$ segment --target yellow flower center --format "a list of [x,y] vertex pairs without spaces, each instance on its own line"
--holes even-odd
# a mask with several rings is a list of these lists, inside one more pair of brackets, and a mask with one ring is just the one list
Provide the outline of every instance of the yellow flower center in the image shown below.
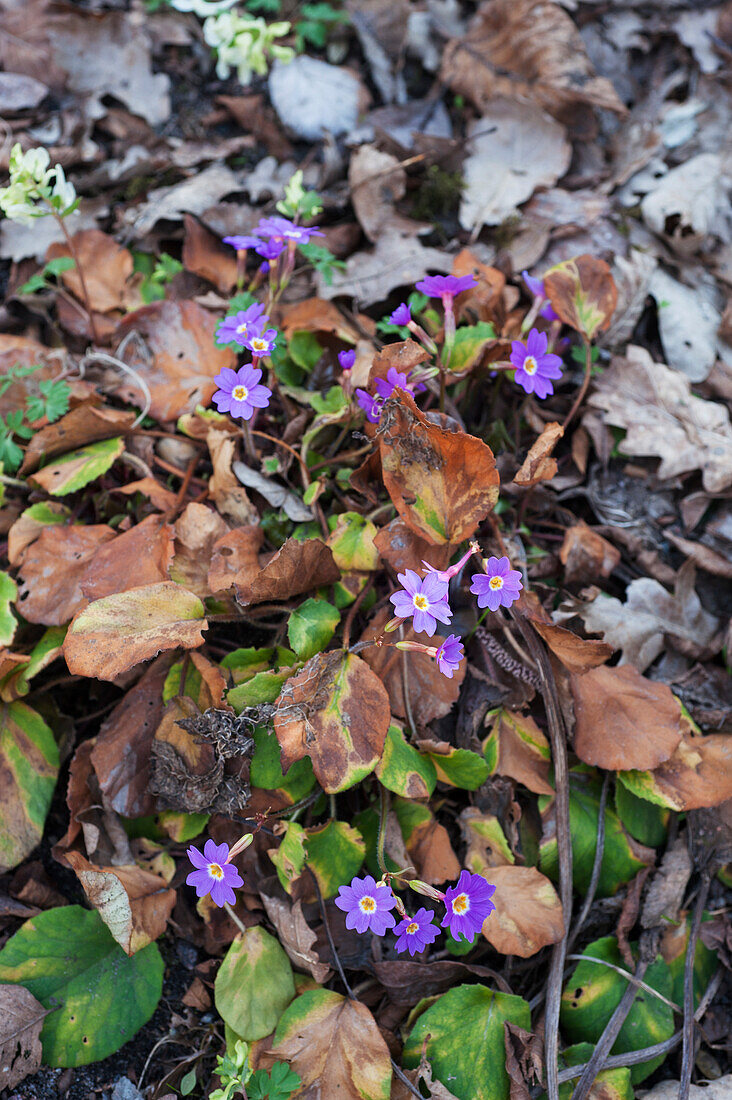
[[210,863],[208,866],[208,872],[211,877],[215,879],[220,880],[224,878],[224,872],[222,868],[219,864],[215,863]]
[[232,396],[235,400],[240,401],[245,401],[248,395],[248,389],[242,385],[237,385],[232,392]]
[[247,322],[243,322],[237,326],[236,330],[235,330],[237,334],[243,335],[247,333],[249,327]]
[[489,585],[491,589],[496,590],[500,590],[503,586],[504,582],[502,576],[493,576],[490,580]]
[[470,910],[470,902],[467,894],[463,893],[452,901],[453,912],[457,914],[462,914]]
[[254,338],[251,342],[252,348],[256,351],[260,351],[265,350],[268,346],[267,341],[261,338]]
[[408,926],[406,930],[406,934],[414,934],[419,930],[419,926],[417,922],[411,922]]
[[363,913],[373,913],[377,908],[375,900],[373,897],[367,895],[361,898],[359,902],[359,907]]
[[426,597],[420,594],[418,594],[413,597],[413,601],[414,607],[418,610],[423,611],[427,610],[428,606],[428,601]]
[[527,356],[523,364],[523,370],[532,377],[536,373],[538,366],[536,359],[532,356]]

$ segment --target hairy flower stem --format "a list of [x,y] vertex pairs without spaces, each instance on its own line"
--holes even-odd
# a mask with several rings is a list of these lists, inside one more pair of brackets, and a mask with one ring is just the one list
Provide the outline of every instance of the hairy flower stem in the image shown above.
[[578,411],[587,392],[590,383],[592,362],[592,349],[590,341],[585,338],[584,340],[585,354],[584,379],[573,404],[562,426],[565,432]]
[[91,329],[93,342],[99,345],[100,339],[96,324],[83,268],[80,262],[78,251],[72,237],[69,233],[64,218],[51,208],[52,215],[61,229],[78,274],[85,306]]
[[246,928],[229,902],[224,902],[224,907],[229,916],[242,934],[246,934]]

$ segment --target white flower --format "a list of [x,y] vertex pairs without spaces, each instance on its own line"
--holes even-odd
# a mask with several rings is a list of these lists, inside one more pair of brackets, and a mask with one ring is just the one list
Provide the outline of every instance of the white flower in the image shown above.
[[74,185],[69,181],[66,180],[64,171],[61,165],[57,164],[55,167],[55,178],[50,200],[55,209],[62,215],[73,205],[76,200],[76,193]]
[[44,211],[34,206],[28,199],[26,187],[16,182],[7,187],[0,190],[0,208],[7,218],[25,225],[31,225],[36,217],[43,216]]
[[180,12],[192,12],[201,18],[216,16],[234,6],[237,0],[169,0],[170,5]]

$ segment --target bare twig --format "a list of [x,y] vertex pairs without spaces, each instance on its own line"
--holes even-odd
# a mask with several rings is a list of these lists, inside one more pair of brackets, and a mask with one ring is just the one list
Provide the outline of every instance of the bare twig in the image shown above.
[[594,899],[600,875],[604,852],[605,826],[605,812],[609,783],[609,773],[605,772],[600,797],[596,847],[591,877],[589,885],[583,905],[572,932],[568,939],[567,950],[571,950],[581,930],[588,915]]
[[683,1005],[684,1015],[682,1032],[683,1050],[679,1089],[679,1100],[688,1100],[695,1055],[695,1038],[693,996],[694,961],[696,944],[698,937],[704,908],[711,884],[711,876],[708,866],[702,872],[700,889],[696,901],[686,951],[684,973],[684,1000]]

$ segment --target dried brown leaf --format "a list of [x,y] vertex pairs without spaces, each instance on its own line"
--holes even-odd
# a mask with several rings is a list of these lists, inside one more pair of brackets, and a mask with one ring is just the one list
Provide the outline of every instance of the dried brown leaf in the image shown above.
[[494,716],[490,740],[496,742],[496,762],[494,773],[512,778],[537,794],[554,795],[554,789],[549,782],[550,762],[549,742],[530,715],[501,708]]
[[360,224],[370,241],[375,242],[386,232],[393,230],[400,233],[417,235],[424,228],[421,224],[399,215],[394,208],[396,203],[405,196],[406,188],[406,172],[396,157],[380,150],[374,145],[365,144],[358,147],[351,156],[348,176],[352,203]]
[[149,516],[133,527],[119,535],[111,542],[99,548],[87,568],[81,581],[81,590],[86,599],[93,600],[132,588],[166,581],[174,550],[174,528],[162,522],[159,516]]
[[420,998],[435,996],[462,982],[468,982],[472,979],[491,981],[504,991],[508,991],[505,981],[499,974],[487,967],[451,959],[433,960],[428,963],[423,963],[406,959],[375,960],[370,964],[376,977],[385,988],[390,1001],[395,1005],[412,1007]]
[[230,533],[229,526],[219,514],[201,503],[193,502],[188,504],[175,525],[175,554],[170,567],[170,576],[177,582],[184,585],[203,599],[210,595],[212,590],[209,585],[208,572],[212,562],[215,544]]
[[560,941],[564,933],[564,921],[561,903],[551,882],[535,868],[508,865],[490,869],[486,876],[497,887],[493,898],[496,909],[483,924],[483,935],[499,953],[527,958],[535,954],[543,947]]
[[544,480],[550,480],[557,472],[557,462],[552,456],[553,449],[564,434],[564,428],[557,422],[550,422],[543,430],[540,435],[531,447],[521,467],[514,477],[514,484],[522,488],[528,488]]
[[718,734],[706,736],[694,736],[686,732],[672,757],[650,772],[654,792],[677,810],[688,810],[719,806],[732,797],[732,735]]
[[532,624],[543,639],[550,650],[569,671],[575,673],[583,673],[602,664],[612,656],[613,646],[601,641],[582,638],[567,629],[552,623],[546,623],[534,616],[530,616]]
[[[74,234],[72,240],[78,259],[78,266],[83,271],[85,284],[92,310],[102,314],[141,304],[132,298],[129,283],[133,273],[134,262],[131,252],[117,243],[114,238],[96,229],[84,229]],[[79,301],[86,302],[78,269],[74,267],[62,273],[61,280]],[[49,245],[46,255],[46,260],[72,256],[71,248],[66,242]]]
[[302,542],[290,537],[262,570],[249,580],[237,586],[237,599],[244,607],[269,600],[280,601],[336,581],[340,578],[340,571],[336,565],[330,548],[320,539],[312,538]]
[[308,299],[282,308],[282,331],[289,340],[293,333],[299,331],[328,333],[354,344],[362,339],[362,335],[341,313],[335,305],[317,297]]
[[598,533],[581,521],[566,529],[563,543],[559,555],[561,561],[565,568],[565,579],[568,584],[579,583],[595,583],[599,577],[607,578],[619,564],[621,559],[621,552]]
[[263,529],[258,526],[238,527],[218,538],[212,547],[208,577],[208,585],[212,593],[230,588],[234,585],[246,585],[260,570],[258,553],[263,540]]
[[31,622],[46,625],[62,625],[87,606],[89,601],[83,594],[81,587],[91,561],[100,547],[116,538],[115,530],[105,525],[53,525],[44,528],[37,539],[23,552],[19,573],[20,584],[17,605],[24,618]]
[[374,543],[383,561],[388,564],[395,573],[402,572],[408,568],[420,572],[424,567],[422,563],[426,560],[438,569],[445,569],[449,563],[450,546],[436,546],[423,539],[410,529],[401,518],[397,517],[380,530],[374,538]]
[[[686,836],[679,836],[663,855],[661,865],[653,879],[646,895],[641,915],[642,926],[646,929],[662,926],[668,927],[667,922],[673,922],[678,919],[686,888],[693,869]],[[668,962],[669,960],[662,941],[661,950]],[[686,932],[685,922],[681,927]]]
[[294,966],[311,974],[315,981],[321,984],[326,981],[331,972],[330,966],[322,961],[312,948],[317,938],[315,933],[308,924],[302,912],[302,903],[298,900],[292,906],[285,901],[262,893],[261,896],[268,916],[276,928],[279,939]]
[[258,513],[250,501],[245,488],[233,472],[232,467],[236,453],[236,441],[228,431],[210,428],[206,437],[213,467],[213,474],[209,480],[209,496],[220,514],[229,518],[234,526],[245,526],[255,524],[259,521]]
[[229,295],[236,283],[237,265],[235,253],[231,248],[223,244],[220,238],[209,230],[196,218],[188,214],[184,214],[184,238],[182,261],[185,269],[213,284],[223,295]]
[[575,258],[561,262],[547,272],[544,279],[545,292],[559,318],[582,335],[586,340],[591,341],[599,331],[605,331],[609,326],[617,303],[618,293],[610,268],[605,261],[590,255],[581,255]]
[[27,1077],[35,1073],[40,1068],[42,1056],[40,1034],[44,1019],[48,1012],[29,991],[19,984],[1,984],[0,989],[0,1089],[11,1090]]
[[29,442],[21,469],[21,475],[36,471],[42,460],[47,460],[60,454],[67,453],[90,443],[119,436],[129,429],[135,418],[135,413],[95,405],[86,402],[73,409],[59,420],[46,426],[35,433]]

